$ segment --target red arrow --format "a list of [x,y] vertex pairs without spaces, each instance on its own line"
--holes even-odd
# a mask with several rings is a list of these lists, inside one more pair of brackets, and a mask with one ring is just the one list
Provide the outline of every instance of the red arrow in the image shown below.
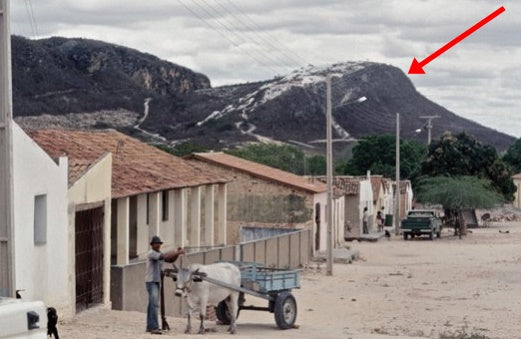
[[492,20],[498,16],[505,11],[505,9],[502,5],[501,7],[458,36],[445,45],[419,63],[416,58],[414,58],[410,67],[408,74],[425,74],[423,67],[460,42]]

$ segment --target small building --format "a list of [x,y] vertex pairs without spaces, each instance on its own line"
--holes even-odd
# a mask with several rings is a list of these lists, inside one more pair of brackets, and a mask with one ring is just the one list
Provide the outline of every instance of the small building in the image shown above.
[[372,217],[374,213],[373,208],[373,194],[371,181],[365,177],[341,176],[335,176],[333,182],[334,186],[339,190],[343,192],[345,201],[344,208],[344,239],[358,239],[363,232],[362,216],[364,208],[368,208],[369,226],[370,229],[375,227],[371,223]]
[[[220,152],[212,153],[195,153],[188,157],[192,162],[205,164],[218,173],[233,180],[228,184],[228,244],[239,244],[242,227],[286,228],[295,229],[303,228],[312,231],[313,249],[318,252],[326,249],[327,224],[326,219],[327,186],[318,180],[303,177],[271,167]],[[333,218],[337,222],[341,222],[333,232],[334,236],[340,233],[336,231],[343,223],[343,210],[342,206],[343,199],[335,201],[336,211]]]
[[517,190],[514,195],[514,197],[513,206],[516,208],[521,209],[521,173],[520,173],[513,175],[514,186],[515,185],[517,189]]

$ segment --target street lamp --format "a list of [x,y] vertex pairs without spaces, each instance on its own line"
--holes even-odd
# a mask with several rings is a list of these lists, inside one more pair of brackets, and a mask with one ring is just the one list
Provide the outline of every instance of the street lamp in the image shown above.
[[[426,119],[427,121],[424,127],[425,128],[427,129],[428,133],[427,145],[430,145],[431,141],[431,131],[433,126],[432,124],[432,120],[436,118],[440,118],[440,116],[438,115],[434,115],[432,116],[421,116],[418,118],[422,119]],[[417,129],[417,133],[419,133]],[[420,131],[421,133],[421,128]]]
[[[333,215],[333,171],[332,136],[332,114],[331,91],[331,75],[328,74],[326,78],[326,162],[327,168],[326,172],[327,194],[327,209],[326,213],[327,221],[326,270],[326,275],[331,276],[333,272]],[[343,104],[360,103],[368,99],[364,96],[350,102],[345,103]]]

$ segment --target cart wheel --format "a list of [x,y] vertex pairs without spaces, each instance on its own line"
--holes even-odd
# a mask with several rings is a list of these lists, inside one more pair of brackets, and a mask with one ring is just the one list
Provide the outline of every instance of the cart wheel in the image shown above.
[[296,301],[293,295],[289,292],[282,292],[276,297],[275,304],[274,313],[275,319],[277,326],[281,329],[288,329],[293,327],[295,323],[297,315],[297,306]]
[[[216,313],[216,315],[219,321],[224,325],[230,325],[231,321],[231,315],[229,310],[225,301],[223,300],[215,307]],[[236,319],[237,319],[239,315],[239,308],[237,314]]]

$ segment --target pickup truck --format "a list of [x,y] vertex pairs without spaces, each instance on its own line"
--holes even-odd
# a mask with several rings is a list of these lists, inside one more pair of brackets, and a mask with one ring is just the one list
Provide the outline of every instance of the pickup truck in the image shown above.
[[23,301],[19,299],[6,298],[0,297],[0,339],[7,338],[12,339],[16,338],[25,339],[43,339],[47,338],[47,315],[45,305],[40,301]]
[[417,235],[428,235],[429,239],[433,240],[434,234],[439,238],[441,233],[442,223],[440,219],[434,210],[409,210],[406,220],[405,218],[401,223],[401,229],[403,237],[406,241],[409,235],[413,237]]

